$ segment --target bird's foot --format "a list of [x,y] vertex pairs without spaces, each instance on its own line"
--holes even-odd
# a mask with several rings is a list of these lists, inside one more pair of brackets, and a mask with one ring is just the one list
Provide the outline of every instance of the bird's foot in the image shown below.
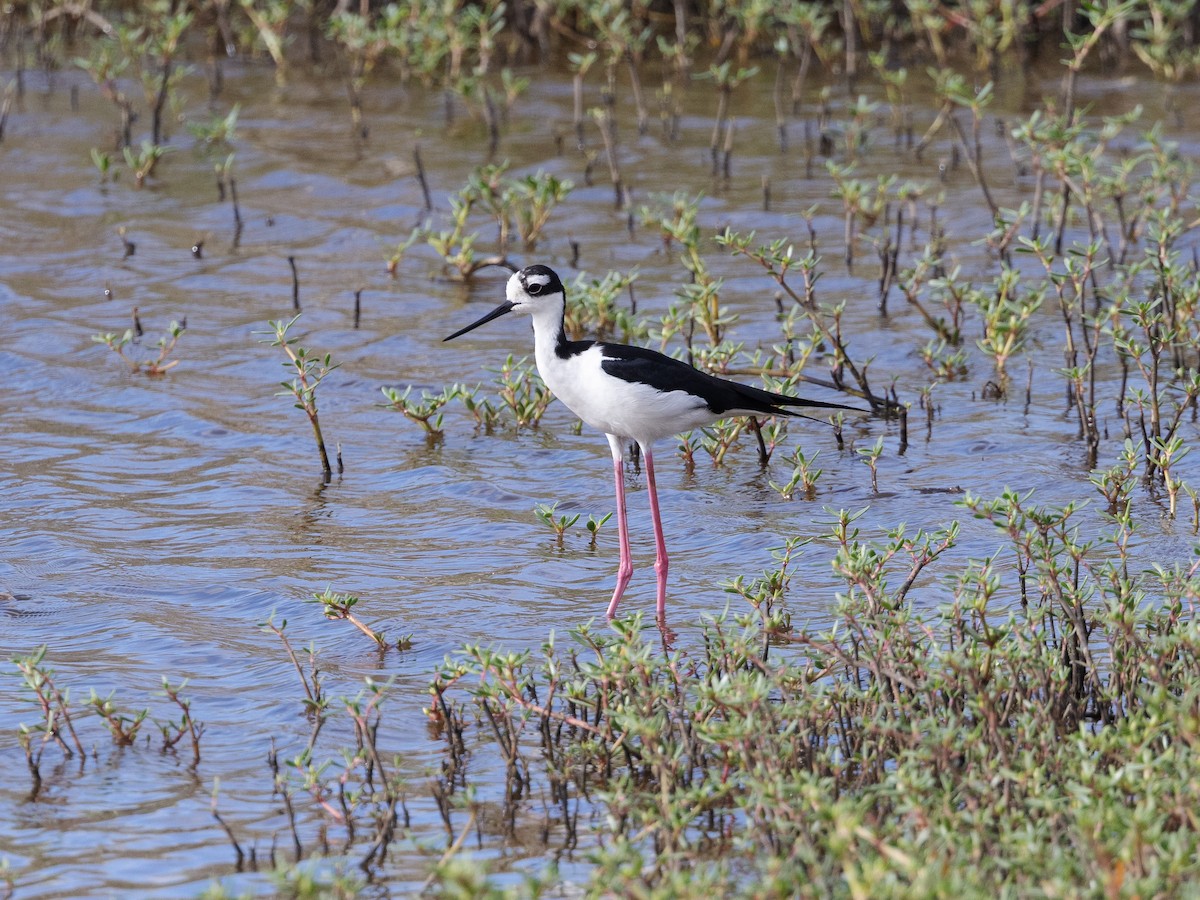
[[656,623],[659,629],[664,652],[669,652],[674,649],[674,643],[678,635],[667,623],[664,616],[656,616]]

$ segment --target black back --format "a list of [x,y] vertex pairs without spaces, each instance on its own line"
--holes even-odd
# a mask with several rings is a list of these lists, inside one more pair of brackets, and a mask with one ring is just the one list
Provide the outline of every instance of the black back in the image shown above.
[[[574,341],[567,339],[564,326],[560,323],[555,343],[555,354],[563,360],[578,355],[597,345],[603,356],[601,367],[606,374],[626,381],[644,384],[664,392],[683,391],[701,399],[714,415],[741,413],[771,415],[797,415],[784,407],[855,409],[842,404],[792,397],[720,378],[701,371],[684,362],[652,349],[629,345],[588,340]],[[565,292],[558,275],[548,267],[539,264],[526,267],[517,274],[525,290],[535,296],[559,292]]]
[[805,407],[847,409],[852,408],[839,404],[788,396],[720,378],[701,371],[686,363],[649,348],[600,342],[603,357],[602,368],[607,374],[627,381],[642,383],[664,392],[683,391],[701,398],[712,412],[717,415],[736,412],[790,415],[789,411],[780,407]]

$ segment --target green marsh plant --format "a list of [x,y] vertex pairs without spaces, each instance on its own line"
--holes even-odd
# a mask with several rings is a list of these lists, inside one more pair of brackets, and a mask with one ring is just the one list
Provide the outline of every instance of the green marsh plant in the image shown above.
[[393,45],[402,42],[403,12],[399,5],[393,4],[374,16],[364,5],[361,12],[341,7],[328,20],[327,35],[341,53],[344,81],[354,134],[358,140],[364,140],[369,132],[363,117],[363,90],[369,78],[381,60]]
[[468,211],[472,204],[485,208],[492,216],[497,227],[499,251],[501,255],[507,253],[514,227],[526,251],[534,250],[545,228],[552,210],[567,197],[573,188],[573,183],[542,171],[521,177],[513,177],[506,174],[510,164],[506,163],[479,166],[470,173],[466,187],[459,194],[460,199],[468,202]]
[[[1172,347],[1183,338],[1183,327],[1169,318],[1161,296],[1148,299],[1129,298],[1111,325],[1113,342],[1119,356],[1141,375],[1144,386],[1130,386],[1124,401],[1127,423],[1136,415],[1136,432],[1141,436],[1148,476],[1159,476],[1163,473],[1158,463],[1164,457],[1154,449],[1171,446],[1186,413],[1193,408],[1200,395],[1200,369],[1194,366],[1175,368]],[[1133,425],[1128,423],[1127,432],[1136,433]]]
[[240,114],[240,104],[235,104],[225,116],[218,113],[214,114],[206,121],[189,122],[187,127],[189,131],[198,142],[205,148],[232,145],[236,138],[236,131],[238,118]]
[[30,654],[12,659],[21,676],[23,685],[33,696],[41,720],[34,726],[20,725],[18,739],[25,754],[28,767],[33,780],[32,796],[38,795],[42,783],[40,765],[45,747],[48,743],[55,743],[65,757],[70,758],[76,755],[85,759],[86,753],[73,723],[69,689],[59,687],[55,677],[55,671],[45,663],[48,646],[42,645]]
[[316,393],[324,379],[341,364],[332,363],[331,354],[318,355],[300,344],[301,337],[288,337],[288,332],[300,318],[298,314],[290,320],[269,321],[267,334],[269,338],[260,342],[282,349],[287,358],[284,367],[295,375],[292,379],[280,382],[284,390],[276,396],[292,396],[295,401],[294,406],[304,412],[312,428],[325,480],[329,480],[332,470],[319,418]]
[[479,396],[479,388],[468,389],[464,387],[459,392],[459,400],[474,420],[477,429],[481,428],[486,433],[492,433],[497,426],[502,423],[504,413],[488,398]]
[[443,434],[444,407],[461,396],[465,388],[461,385],[456,384],[445,387],[439,395],[422,390],[420,399],[411,398],[413,387],[409,386],[402,392],[390,387],[382,387],[381,390],[387,402],[382,405],[401,413],[409,420],[418,423],[430,439],[440,438]]
[[246,40],[246,45],[255,42],[267,53],[274,66],[276,83],[281,86],[285,83],[288,65],[286,50],[289,39],[287,32],[288,21],[293,11],[292,6],[287,0],[269,0],[263,4],[253,0],[239,0],[241,9],[249,21],[253,32],[253,38]]
[[647,132],[649,116],[644,99],[641,77],[646,48],[654,31],[644,10],[627,8],[618,0],[598,0],[581,6],[597,36],[595,44],[604,54],[605,81],[603,91],[603,105],[611,111],[616,102],[617,70],[620,65],[625,64],[636,115],[638,132],[641,136]]
[[[576,805],[591,797],[608,822],[609,838],[593,852],[587,891],[687,893],[698,885],[719,894],[756,890],[847,895],[847,876],[923,895],[993,889],[1070,892],[1082,880],[1171,892],[1189,880],[1200,830],[1186,813],[1193,763],[1195,680],[1200,669],[1200,641],[1189,623],[1199,576],[1194,564],[1123,575],[1126,543],[1084,544],[1072,526],[1075,510],[1040,506],[1010,492],[995,500],[967,497],[964,507],[997,523],[1001,544],[995,555],[960,566],[951,557],[958,540],[957,526],[914,532],[898,528],[879,538],[863,535],[853,513],[836,512],[828,537],[835,546],[834,572],[846,584],[830,620],[799,628],[794,619],[798,540],[777,551],[777,564],[757,578],[734,580],[726,589],[750,611],[706,622],[701,653],[664,651],[636,619],[616,621],[611,632],[584,626],[535,650],[513,652],[470,645],[447,663],[435,683],[438,702],[461,723],[465,746],[489,754],[508,774],[507,797],[542,788],[556,799],[541,816],[548,842],[573,846]],[[917,600],[941,566],[953,569],[936,608]],[[1000,559],[1010,553],[1023,560],[1028,579]],[[1039,814],[1050,797],[1059,815]],[[1094,593],[1082,620],[1077,603]],[[961,829],[964,814],[980,828]],[[1097,754],[1113,765],[1097,769]]]
[[136,153],[130,145],[123,148],[123,155],[127,166],[133,175],[135,186],[140,189],[144,186],[146,181],[154,171],[162,157],[171,152],[173,148],[147,141],[143,141]]
[[980,289],[971,291],[967,298],[976,305],[981,313],[983,334],[976,342],[979,349],[992,359],[996,374],[1003,386],[1008,381],[1007,366],[1009,360],[1025,346],[1030,328],[1030,320],[1042,304],[1044,297],[1041,291],[1028,291],[1020,289],[1018,270],[1005,268],[991,286],[994,290]]
[[99,150],[91,147],[90,154],[93,164],[96,169],[99,176],[99,180],[102,185],[111,180],[115,181],[117,173],[112,164],[113,162],[112,155],[108,152]]
[[820,452],[818,450],[807,456],[801,447],[797,447],[787,459],[792,466],[792,475],[785,484],[778,484],[773,481],[769,482],[770,487],[778,493],[785,500],[791,500],[799,494],[809,501],[815,497],[817,481],[824,470],[814,465]]
[[567,197],[573,188],[571,180],[562,179],[540,171],[534,174],[513,179],[507,190],[507,200],[524,248],[528,252],[535,250],[548,222],[552,210]]
[[[114,746],[127,747],[136,744],[143,723],[150,715],[149,708],[130,713],[124,712],[115,700],[115,690],[104,697],[92,690],[88,700],[79,708],[73,707],[69,688],[64,686],[46,660],[48,647],[44,644],[31,653],[12,660],[39,714],[39,723],[32,726],[22,723],[19,727],[18,741],[24,753],[33,784],[30,798],[36,798],[42,787],[41,765],[45,747],[51,743],[55,744],[65,758],[78,758],[82,761],[97,754],[94,745],[90,755],[80,735],[85,721],[79,714],[80,708],[103,721]],[[194,766],[200,762],[200,740],[205,727],[192,716],[191,700],[181,694],[187,682],[174,686],[163,677],[163,696],[183,714],[178,722],[156,720],[162,739],[161,752],[173,751],[184,737],[190,738]]]
[[275,634],[279,639],[302,684],[305,693],[304,706],[306,712],[314,717],[316,727],[308,745],[311,747],[330,701],[324,691],[323,674],[318,665],[318,654],[315,646],[311,645],[303,651],[307,658],[307,668],[301,664],[299,655],[292,645],[286,633],[288,622],[285,618],[277,624],[273,613],[260,627]]
[[[429,247],[456,280],[470,280],[480,269],[494,265],[506,265],[511,235],[515,231],[527,252],[535,249],[544,232],[553,209],[569,195],[573,187],[571,182],[541,171],[520,177],[507,176],[508,163],[481,166],[472,171],[465,186],[449,198],[450,211],[448,228],[436,228],[428,222],[414,229],[388,258],[388,272],[395,277],[401,256],[413,245],[422,244]],[[482,256],[475,250],[481,235],[471,224],[472,212],[483,209],[490,215],[497,228],[496,254]]]
[[735,66],[731,60],[711,64],[708,70],[696,77],[711,80],[716,88],[718,101],[710,143],[710,152],[713,177],[731,178],[733,147],[735,131],[733,117],[729,114],[734,90],[758,74],[758,67]]
[[857,448],[856,452],[862,461],[870,469],[871,489],[873,494],[878,494],[878,463],[883,454],[883,438],[879,437],[871,447],[865,448]]
[[[936,91],[943,100],[943,106],[939,116],[944,115],[951,125],[957,137],[969,169],[994,219],[999,216],[1000,210],[989,185],[983,156],[982,135],[984,120],[984,111],[994,99],[994,86],[992,82],[979,86],[969,84],[961,75],[945,70],[933,72]],[[969,110],[971,118],[971,130],[969,136],[961,124],[954,110],[960,108]]]
[[130,60],[120,52],[114,42],[98,41],[91,46],[90,56],[75,59],[75,65],[84,70],[100,90],[101,94],[113,104],[119,116],[119,123],[117,146],[122,149],[130,147],[133,141],[132,130],[135,117],[133,102],[121,87],[121,80],[129,66]]
[[1176,518],[1177,505],[1180,489],[1187,491],[1187,487],[1179,476],[1174,474],[1176,465],[1189,453],[1191,448],[1186,445],[1182,437],[1175,435],[1168,439],[1157,438],[1152,441],[1150,453],[1152,464],[1159,474],[1168,496],[1168,514],[1171,519]]
[[742,576],[735,577],[723,586],[726,593],[739,597],[747,603],[757,617],[763,638],[762,661],[767,660],[771,641],[792,632],[792,617],[787,604],[787,597],[794,572],[794,566],[808,540],[793,537],[787,539],[784,545],[771,551],[776,566],[765,570],[758,576],[748,581]]
[[609,512],[597,518],[593,515],[589,514],[585,527],[590,536],[589,543],[589,547],[594,549],[600,528],[610,520],[613,514]]
[[[897,282],[909,307],[914,308],[942,345],[959,346],[962,342],[962,329],[965,299],[960,267],[955,267],[948,272],[944,271],[939,246],[926,245],[921,256],[909,267],[900,271]],[[929,303],[930,299],[939,300],[947,315],[941,315]]]
[[530,364],[527,357],[516,358],[510,353],[497,372],[496,386],[500,402],[512,414],[517,430],[525,427],[537,428],[549,405],[554,400],[553,395],[540,379],[534,366]]
[[[601,340],[617,337],[626,342],[635,342],[648,337],[648,328],[638,316],[632,302],[633,286],[639,275],[635,270],[626,274],[610,271],[599,279],[580,272],[568,289],[569,300],[564,317],[564,328],[573,339],[590,337]],[[628,294],[632,300],[628,309],[619,305],[618,300],[624,294]]]
[[169,720],[158,723],[163,741],[163,751],[173,750],[186,737],[192,751],[192,766],[198,765],[201,759],[200,739],[206,727],[193,716],[191,699],[180,694],[188,683],[186,679],[174,686],[165,675],[162,679],[162,695],[180,711],[180,721]]
[[1066,256],[1056,260],[1049,252],[1049,239],[1044,237],[1039,240],[1021,238],[1022,250],[1037,256],[1055,293],[1064,324],[1064,351],[1066,366],[1063,370],[1079,420],[1079,436],[1087,442],[1091,464],[1095,464],[1098,455],[1100,439],[1096,392],[1096,362],[1104,331],[1112,317],[1111,310],[1098,309],[1100,298],[1095,296],[1095,302],[1089,303],[1089,293],[1095,295],[1095,272],[1101,264],[1099,241],[1082,247],[1077,246]]
[[[282,804],[283,827],[291,845],[292,865],[275,870],[288,887],[317,891],[319,887],[310,875],[332,856],[333,840],[338,841],[336,872],[356,861],[365,878],[375,875],[392,842],[407,832],[410,817],[405,802],[408,789],[400,755],[389,753],[380,745],[384,703],[390,693],[391,681],[381,682],[368,678],[356,695],[340,697],[338,702],[354,739],[330,757],[319,756],[324,750],[315,746],[316,731],[308,746],[294,756],[283,758],[273,742],[267,757],[273,794]],[[217,811],[217,792],[214,788],[212,813],[233,846],[239,872],[248,858],[233,829]],[[343,874],[332,878],[330,896],[357,896],[357,880]],[[314,821],[318,829],[315,839],[307,843],[305,825]],[[253,849],[249,854],[250,870],[258,869]]]
[[1139,479],[1137,473],[1141,466],[1137,445],[1130,439],[1126,439],[1119,455],[1118,462],[1106,469],[1095,469],[1089,479],[1106,500],[1106,511],[1109,516],[1115,518],[1129,518],[1133,493],[1138,485]]
[[[372,640],[380,650],[385,650],[390,646],[383,633],[370,627],[353,612],[359,601],[359,597],[350,594],[335,592],[329,587],[322,592],[312,594],[312,601],[320,604],[326,619],[347,621]],[[400,640],[398,645],[402,650],[410,642],[411,634]]]
[[[717,242],[735,256],[744,256],[760,265],[779,287],[800,309],[833,354],[832,367],[834,386],[865,399],[875,411],[889,411],[897,409],[899,405],[894,398],[874,393],[867,376],[869,363],[859,364],[854,361],[842,336],[841,320],[844,304],[828,308],[818,308],[811,290],[820,274],[815,270],[820,258],[811,253],[798,259],[793,245],[782,238],[768,244],[757,244],[754,232],[742,233],[727,229],[717,237]],[[798,289],[787,278],[793,266],[800,270],[804,287]],[[844,372],[849,373],[857,388],[845,383]]]
[[876,224],[884,214],[888,206],[889,196],[896,182],[895,175],[877,176],[874,183],[852,177],[856,166],[852,163],[843,166],[831,160],[826,163],[826,168],[833,182],[831,193],[834,198],[841,201],[843,210],[843,239],[845,250],[844,260],[848,271],[852,270],[855,257],[854,249],[863,228],[869,228]]
[[142,373],[152,377],[161,376],[179,364],[180,360],[169,358],[175,349],[176,343],[185,330],[185,325],[173,321],[169,326],[167,334],[158,340],[156,344],[158,352],[156,356],[146,359],[137,359],[128,352],[135,341],[134,329],[129,329],[119,336],[115,333],[104,333],[92,335],[92,340],[107,347],[128,365],[132,374]]
[[918,350],[918,354],[922,361],[928,366],[936,380],[945,382],[958,380],[966,376],[968,370],[967,355],[962,349],[950,349],[944,341],[930,341]]
[[133,744],[136,740],[142,724],[149,714],[149,709],[143,709],[130,715],[122,712],[114,700],[115,691],[110,692],[107,696],[101,697],[93,688],[86,706],[105,722],[114,742],[118,746],[128,746]]
[[168,109],[173,103],[180,81],[187,73],[187,68],[178,66],[176,59],[183,40],[195,17],[194,12],[168,0],[151,0],[136,7],[138,14],[129,22],[115,26],[115,34],[123,55],[130,61],[141,82],[146,103],[151,113],[151,133],[149,144],[159,146],[168,139],[166,127]]
[[558,500],[551,504],[538,504],[534,510],[536,517],[550,529],[555,537],[556,546],[562,550],[565,533],[581,518],[581,513],[557,515]]
[[569,53],[567,57],[568,65],[572,73],[573,95],[573,123],[576,139],[576,147],[581,152],[586,152],[585,128],[584,81],[588,73],[598,60],[598,53],[593,50],[585,53],[573,52]]
[[712,272],[704,256],[699,216],[702,196],[690,196],[683,192],[677,192],[673,196],[661,195],[655,197],[652,204],[641,207],[640,216],[643,223],[657,229],[666,248],[678,251],[680,261],[690,280],[675,290],[682,304],[673,305],[663,320],[660,337],[662,349],[674,333],[684,334],[690,352],[693,334],[699,329],[713,346],[720,344],[727,328],[736,323],[738,317],[720,304],[723,280]]
[[1187,3],[1172,2],[1172,0],[1148,0],[1145,5],[1147,16],[1130,34],[1130,48],[1138,58],[1157,78],[1177,84],[1200,70],[1200,50],[1184,38],[1187,18],[1193,7]]

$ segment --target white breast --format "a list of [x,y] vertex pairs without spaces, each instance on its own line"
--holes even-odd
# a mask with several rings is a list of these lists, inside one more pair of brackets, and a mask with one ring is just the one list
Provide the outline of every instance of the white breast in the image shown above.
[[710,423],[716,418],[708,409],[704,401],[684,391],[665,392],[640,382],[628,382],[605,373],[602,368],[603,355],[599,346],[594,345],[583,353],[563,359],[556,355],[551,344],[544,349],[539,342],[536,359],[540,375],[555,396],[588,425],[606,433],[648,444],[659,439]]

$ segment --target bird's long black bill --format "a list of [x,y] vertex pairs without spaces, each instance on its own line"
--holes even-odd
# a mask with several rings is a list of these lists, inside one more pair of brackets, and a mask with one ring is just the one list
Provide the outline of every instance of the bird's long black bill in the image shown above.
[[457,331],[442,340],[444,342],[449,341],[475,329],[511,311],[516,304],[510,301],[506,301],[496,308],[473,323]]

